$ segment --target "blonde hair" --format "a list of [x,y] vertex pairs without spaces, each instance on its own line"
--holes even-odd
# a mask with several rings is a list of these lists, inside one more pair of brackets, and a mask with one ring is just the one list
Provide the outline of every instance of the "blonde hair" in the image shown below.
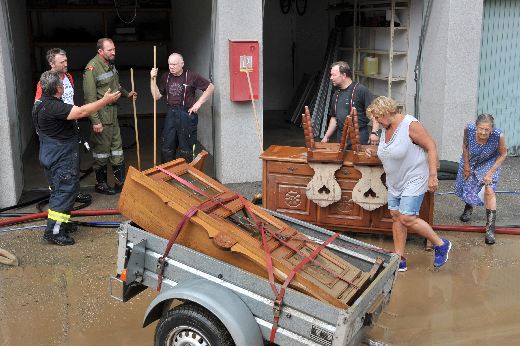
[[366,111],[367,116],[370,120],[374,115],[381,117],[387,114],[395,114],[398,112],[397,103],[392,99],[385,96],[380,96],[373,100],[373,101],[368,107]]

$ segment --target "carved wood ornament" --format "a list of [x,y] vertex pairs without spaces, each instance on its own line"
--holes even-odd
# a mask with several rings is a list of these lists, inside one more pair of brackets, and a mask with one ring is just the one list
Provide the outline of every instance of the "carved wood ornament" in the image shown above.
[[381,179],[384,172],[381,162],[377,156],[377,145],[363,145],[359,143],[359,131],[356,107],[352,107],[350,115],[346,117],[344,124],[340,143],[315,143],[309,110],[306,105],[302,120],[307,151],[307,161],[310,167],[314,170],[315,174],[306,189],[307,197],[321,207],[325,207],[341,199],[341,189],[335,178],[335,172],[342,166],[344,150],[349,137],[352,145],[354,168],[360,171],[362,175],[352,192],[352,201],[366,210],[371,211],[376,209],[387,203],[387,190]]

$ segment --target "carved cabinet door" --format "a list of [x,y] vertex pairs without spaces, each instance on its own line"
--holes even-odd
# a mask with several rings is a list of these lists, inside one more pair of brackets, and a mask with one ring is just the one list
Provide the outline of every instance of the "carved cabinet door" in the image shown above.
[[267,189],[268,193],[266,206],[267,208],[304,221],[316,223],[316,206],[306,195],[306,187],[312,177],[308,176],[284,175],[280,174],[267,174]]
[[368,212],[352,201],[352,190],[357,182],[357,179],[339,179],[337,180],[341,187],[342,195],[340,200],[324,208],[318,208],[318,222],[333,229],[339,229],[353,227],[366,227],[370,226],[370,212]]

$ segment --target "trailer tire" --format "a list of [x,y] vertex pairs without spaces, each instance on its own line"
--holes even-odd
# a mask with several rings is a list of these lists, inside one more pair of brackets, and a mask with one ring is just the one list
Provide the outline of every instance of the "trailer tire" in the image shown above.
[[207,310],[197,304],[191,303],[185,303],[169,311],[161,318],[156,328],[155,335],[155,346],[195,345],[200,346],[233,346],[235,345],[230,334],[220,320]]

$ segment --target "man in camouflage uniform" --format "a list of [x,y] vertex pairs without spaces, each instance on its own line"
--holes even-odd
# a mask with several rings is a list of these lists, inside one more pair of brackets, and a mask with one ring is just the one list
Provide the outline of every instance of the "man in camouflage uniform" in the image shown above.
[[[91,136],[91,140],[94,162],[93,167],[95,171],[97,183],[95,187],[95,192],[111,195],[121,191],[125,176],[125,168],[120,130],[117,117],[117,102],[106,106],[90,116],[93,131]],[[85,102],[89,103],[101,99],[107,90],[120,91],[122,95],[129,98],[138,96],[136,92],[129,92],[120,86],[118,72],[114,66],[115,54],[115,47],[113,41],[108,38],[100,38],[97,43],[97,55],[87,63],[83,76],[83,83]],[[114,190],[107,183],[107,165],[110,160],[115,180]]]

